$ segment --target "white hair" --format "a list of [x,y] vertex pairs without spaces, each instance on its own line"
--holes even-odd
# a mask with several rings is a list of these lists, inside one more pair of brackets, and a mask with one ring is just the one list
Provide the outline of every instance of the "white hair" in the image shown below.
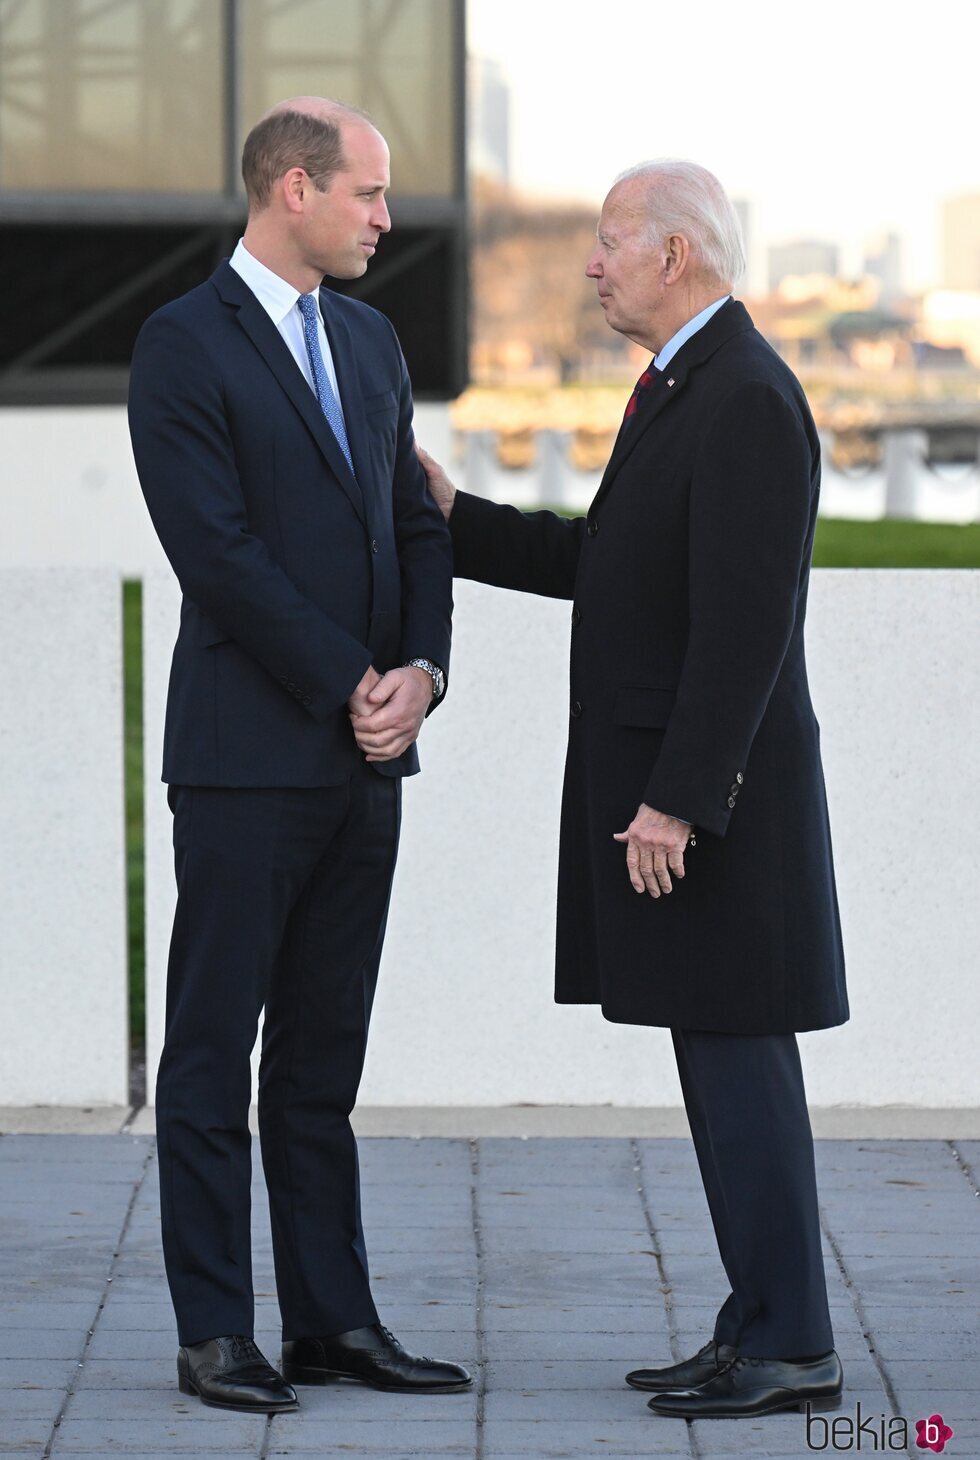
[[645,200],[645,231],[651,243],[659,243],[673,233],[683,234],[706,273],[721,286],[731,289],[745,269],[746,263],[739,218],[730,200],[716,177],[702,166],[685,160],[663,159],[640,163],[619,174],[615,184],[638,178],[648,181]]

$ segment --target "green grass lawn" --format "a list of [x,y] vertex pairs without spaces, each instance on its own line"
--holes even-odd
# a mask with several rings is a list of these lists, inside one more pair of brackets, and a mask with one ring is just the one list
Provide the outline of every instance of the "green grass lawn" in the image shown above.
[[[142,666],[141,584],[132,580],[123,586],[126,804],[126,829],[131,1040],[138,1045],[143,1042],[145,1026],[145,986]],[[980,568],[980,523],[965,525],[926,524],[893,520],[866,522],[821,518],[818,523],[813,563],[819,567],[934,568]]]
[[813,561],[816,567],[935,568],[980,568],[980,522],[968,524],[927,524],[902,520],[859,521],[819,518],[817,527]]
[[145,1037],[145,964],[143,784],[142,645],[142,583],[128,580],[123,586],[124,718],[126,849],[128,905],[129,1013],[131,1043],[141,1045]]

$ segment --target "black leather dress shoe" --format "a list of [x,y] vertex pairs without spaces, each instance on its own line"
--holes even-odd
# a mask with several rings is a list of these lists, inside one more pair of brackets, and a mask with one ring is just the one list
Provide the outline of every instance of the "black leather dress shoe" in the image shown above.
[[808,1404],[813,1411],[837,1409],[841,1404],[843,1379],[842,1368],[836,1352],[831,1351],[824,1356],[801,1363],[738,1356],[719,1374],[698,1388],[660,1393],[648,1402],[651,1410],[660,1415],[689,1419],[755,1416],[790,1409],[805,1411]]
[[664,1368],[635,1370],[626,1375],[626,1383],[639,1390],[658,1392],[698,1388],[716,1375],[736,1357],[737,1349],[712,1340],[690,1359]]
[[178,1351],[177,1364],[179,1390],[183,1393],[197,1396],[208,1406],[252,1413],[275,1414],[298,1409],[298,1400],[294,1390],[266,1360],[251,1338],[239,1335],[218,1337],[193,1345],[182,1346]]
[[351,1380],[361,1382],[381,1390],[403,1393],[411,1392],[444,1393],[462,1391],[472,1384],[471,1375],[455,1363],[411,1355],[386,1328],[378,1324],[332,1336],[282,1341],[282,1368],[284,1377],[292,1383],[321,1385],[337,1381]]

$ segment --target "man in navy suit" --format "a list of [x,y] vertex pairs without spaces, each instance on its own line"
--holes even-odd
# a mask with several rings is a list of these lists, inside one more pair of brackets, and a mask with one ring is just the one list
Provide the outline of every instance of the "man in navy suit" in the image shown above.
[[[390,224],[388,148],[364,115],[328,100],[305,97],[282,103],[258,123],[246,140],[242,165],[250,212],[244,238],[210,280],[152,315],[139,336],[131,366],[130,425],[139,478],[153,522],[184,593],[168,699],[163,772],[173,813],[178,899],[169,965],[166,1032],[156,1096],[164,1254],[179,1329],[179,1388],[219,1407],[269,1413],[297,1407],[294,1385],[351,1377],[387,1390],[445,1392],[471,1383],[464,1368],[411,1355],[380,1325],[370,1289],[360,1210],[356,1145],[349,1121],[361,1072],[397,850],[401,777],[419,770],[415,744],[423,719],[445,691],[452,607],[450,538],[414,452],[410,382],[395,334],[383,315],[320,287],[323,277],[359,278]],[[250,1053],[264,1006],[258,1114],[283,1331],[282,1376],[254,1345],[250,1236]]]

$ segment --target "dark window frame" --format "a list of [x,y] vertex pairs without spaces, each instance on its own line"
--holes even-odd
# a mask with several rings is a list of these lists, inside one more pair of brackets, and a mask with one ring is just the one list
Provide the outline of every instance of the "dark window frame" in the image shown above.
[[[241,85],[239,0],[223,0],[223,52],[224,190],[201,192],[26,190],[0,188],[0,229],[14,242],[18,231],[42,225],[77,229],[115,227],[122,229],[164,225],[220,234],[244,227],[246,202],[240,178],[238,147]],[[466,0],[447,0],[454,39],[453,76],[456,126],[453,194],[445,197],[390,196],[390,207],[395,227],[410,229],[421,240],[428,231],[435,244],[447,244],[452,267],[447,293],[445,388],[416,391],[419,400],[445,400],[459,393],[467,385],[469,290],[466,242],[467,207],[466,150]],[[87,364],[60,368],[0,368],[0,405],[118,404],[127,398],[128,369]],[[381,266],[345,291],[371,302],[372,292],[384,285],[386,274]],[[90,303],[84,312],[89,321],[98,314],[98,306]],[[111,292],[105,300],[107,310],[113,309]]]

